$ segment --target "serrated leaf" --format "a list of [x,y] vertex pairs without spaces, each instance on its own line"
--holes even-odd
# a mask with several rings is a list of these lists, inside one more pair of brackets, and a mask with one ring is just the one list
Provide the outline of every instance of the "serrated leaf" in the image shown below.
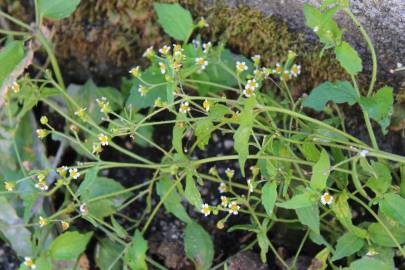
[[299,220],[302,224],[307,226],[318,235],[320,234],[320,222],[319,209],[318,205],[313,203],[311,206],[304,207],[295,209],[297,215]]
[[62,19],[67,17],[71,15],[75,10],[79,4],[81,0],[38,0],[38,8],[41,16],[56,20]]
[[336,57],[337,59],[340,63],[343,68],[351,75],[355,75],[363,70],[362,61],[357,52],[350,44],[346,42],[342,42],[340,45],[335,48]]
[[245,163],[249,154],[249,141],[252,130],[254,119],[253,108],[256,102],[255,98],[252,97],[248,99],[247,98],[244,108],[240,114],[239,119],[239,124],[240,124],[233,137],[234,139],[234,150],[238,153],[239,157],[239,161],[241,172],[244,177],[244,169]]
[[275,181],[271,182],[267,182],[262,188],[261,202],[264,207],[267,214],[267,215],[272,216],[273,210],[276,202],[277,196],[277,185]]
[[375,92],[377,93],[370,97],[360,97],[360,104],[363,110],[367,112],[372,119],[379,123],[381,127],[384,134],[388,133],[387,128],[390,124],[390,120],[393,109],[393,89],[390,87],[384,87]]
[[177,40],[184,41],[190,36],[193,30],[194,26],[192,18],[190,12],[178,4],[173,4],[155,3],[154,8],[157,14],[159,23],[167,34]]
[[158,182],[156,187],[158,195],[159,195],[162,201],[164,199],[163,204],[166,210],[174,215],[181,220],[187,223],[192,222],[189,216],[181,203],[181,198],[178,193],[175,187],[172,188],[173,182],[170,181],[168,177],[164,177]]
[[132,240],[132,242],[128,250],[126,258],[126,262],[128,263],[132,270],[147,270],[148,268],[146,262],[146,254],[148,247],[148,242],[143,238],[142,233],[138,230],[136,230]]
[[331,260],[334,261],[338,260],[342,258],[347,257],[357,252],[363,247],[365,243],[364,239],[358,237],[354,234],[349,232],[347,233],[346,233],[337,240],[337,244]]
[[326,188],[326,182],[329,176],[330,172],[330,165],[329,156],[327,152],[323,149],[322,150],[318,162],[313,166],[312,171],[311,180],[310,184],[311,188],[322,191]]
[[196,122],[195,127],[195,134],[197,138],[197,144],[200,149],[204,151],[205,147],[209,142],[213,128],[214,126],[212,122],[209,118],[206,118]]
[[186,227],[184,237],[184,246],[187,257],[193,261],[195,265],[197,270],[206,270],[210,269],[213,261],[214,253],[214,246],[210,235],[198,224],[194,222],[190,222]]
[[75,260],[79,255],[85,251],[87,245],[93,234],[92,232],[84,233],[86,234],[81,234],[75,231],[70,231],[62,234],[57,237],[51,244],[49,248],[49,253],[50,251],[51,257],[55,260]]
[[379,209],[383,214],[405,226],[405,199],[398,195],[393,193],[387,193],[389,194],[385,194],[383,199],[379,202]]
[[312,194],[308,192],[307,192],[300,194],[296,195],[286,202],[280,203],[275,204],[279,207],[287,209],[295,209],[307,207],[312,206],[314,202],[312,196]]
[[186,181],[185,196],[190,203],[197,209],[200,210],[202,204],[202,200],[201,195],[193,178],[193,173],[190,169],[189,171],[188,169],[186,177]]
[[337,104],[346,103],[352,105],[356,103],[358,99],[356,91],[350,83],[346,81],[337,81],[333,83],[331,82],[326,82],[321,84],[312,90],[309,96],[306,97],[303,102],[303,106],[311,108],[317,111],[322,111],[325,107],[327,102],[332,101]]

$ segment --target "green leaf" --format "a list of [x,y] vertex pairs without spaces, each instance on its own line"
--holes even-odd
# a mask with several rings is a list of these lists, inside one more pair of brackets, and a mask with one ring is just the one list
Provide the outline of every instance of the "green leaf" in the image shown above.
[[181,220],[187,223],[192,222],[186,211],[181,203],[181,198],[177,192],[175,187],[173,187],[174,183],[170,181],[168,177],[163,177],[157,184],[157,192],[161,199],[166,210],[174,215]]
[[361,238],[366,238],[367,236],[367,231],[361,228],[354,225],[353,226],[352,219],[352,212],[350,207],[348,203],[348,195],[345,193],[341,193],[335,200],[335,201],[332,205],[332,209],[340,223],[350,232],[356,235]]
[[311,108],[317,111],[323,111],[325,107],[327,102],[332,101],[337,104],[346,103],[352,105],[356,103],[358,98],[355,90],[349,82],[345,81],[337,81],[333,83],[331,82],[326,82],[321,84],[311,91],[310,95],[305,98],[303,102],[303,106]]
[[311,182],[310,183],[311,188],[316,189],[321,191],[325,189],[326,187],[326,182],[329,176],[330,172],[330,165],[329,156],[327,152],[326,152],[323,148],[318,161],[313,167],[312,170]]
[[304,207],[295,209],[297,215],[299,220],[302,224],[307,226],[318,235],[320,234],[320,222],[319,209],[318,205],[313,203],[311,206]]
[[148,268],[146,262],[146,254],[148,247],[148,242],[143,238],[142,233],[138,230],[136,230],[130,247],[129,246],[128,252],[126,258],[126,262],[128,263],[132,270],[147,270]]
[[234,148],[239,155],[239,161],[241,172],[244,177],[244,171],[245,163],[249,154],[249,140],[252,130],[254,119],[253,109],[256,103],[255,97],[250,97],[248,100],[247,98],[244,108],[240,114],[239,119],[239,126],[233,137],[234,139]]
[[281,203],[277,203],[277,206],[287,209],[297,209],[312,206],[314,202],[312,194],[308,192],[307,192],[300,194],[296,195],[289,200],[285,202]]
[[360,97],[360,104],[363,110],[367,112],[372,119],[379,123],[381,127],[384,134],[388,133],[387,128],[390,124],[390,120],[393,109],[393,88],[385,86],[377,91],[373,96],[369,97]]
[[[172,144],[174,148],[178,153],[183,155],[183,144],[182,142],[184,133],[186,129],[185,126],[185,122],[186,118],[183,114],[179,113],[176,119],[177,121],[173,128],[172,133],[173,134],[172,139]],[[179,124],[182,123],[182,125]]]
[[90,232],[84,234],[80,234],[79,232],[74,231],[70,232],[70,231],[62,234],[57,237],[51,244],[49,248],[50,253],[52,258],[56,260],[75,260],[79,255],[85,251],[87,245],[93,234],[94,233]]
[[94,179],[92,181],[90,177],[88,181],[83,181],[79,188],[80,194],[82,201],[86,203],[90,214],[99,218],[105,217],[115,213],[116,209],[132,194],[128,192],[124,194],[118,195],[114,197],[88,202],[86,202],[90,200],[101,196],[108,195],[112,193],[123,191],[125,188],[118,182],[112,179],[104,177],[97,177]]
[[199,210],[201,209],[202,201],[201,195],[193,178],[193,171],[191,170],[187,170],[186,181],[185,196],[190,203],[197,209]]
[[351,75],[355,75],[363,70],[362,61],[357,52],[350,44],[346,42],[342,42],[340,45],[335,48],[336,57],[337,59],[340,63],[343,68]]
[[176,40],[185,41],[189,38],[194,28],[192,17],[189,11],[184,8],[178,4],[173,4],[155,3],[154,8],[157,14],[159,23],[163,28],[165,32]]
[[[372,171],[374,171],[376,175],[371,176],[368,180],[366,184],[369,188],[370,188],[377,194],[381,194],[386,192],[391,185],[392,179],[391,173],[389,168],[384,164],[380,162],[374,162],[372,165]],[[368,164],[367,161],[362,162]]]
[[277,196],[277,185],[275,181],[271,182],[268,182],[263,186],[262,190],[261,201],[265,209],[267,214],[272,217],[273,210],[276,202]]
[[206,270],[210,269],[213,261],[214,253],[214,246],[210,235],[198,224],[194,222],[190,222],[185,228],[184,241],[184,246],[186,255],[189,259],[193,261],[195,265],[197,270]]
[[97,242],[97,244],[96,249],[94,257],[96,262],[97,267],[98,267],[102,270],[121,270],[122,268],[122,264],[120,260],[117,262],[115,264],[112,268],[110,268],[115,259],[120,255],[124,247],[117,243],[116,243],[111,240],[107,238],[105,238]]
[[[396,244],[391,237],[380,223],[371,223],[368,228],[368,232],[372,241],[377,244],[384,247],[396,247],[397,245]],[[385,225],[391,233],[393,237],[397,240],[399,244],[401,244],[405,243],[405,227],[400,225],[400,224],[392,220],[391,220],[387,222],[384,222]]]
[[372,269],[385,270],[392,270],[392,266],[385,262],[368,256],[364,256],[364,257],[351,263],[350,266],[350,270],[368,270]]
[[259,231],[257,234],[257,238],[260,249],[260,256],[263,263],[265,263],[267,260],[267,255],[269,248],[269,244],[270,242],[268,238],[266,233],[262,231]]
[[112,110],[115,111],[122,108],[123,100],[121,94],[117,89],[110,87],[99,87],[90,79],[82,86],[73,85],[69,85],[68,92],[80,107],[87,108],[87,112],[94,122],[98,124],[102,122],[102,118],[104,117],[104,113],[101,112],[96,100],[102,97],[106,97],[110,105]]
[[67,17],[71,15],[79,4],[81,0],[38,0],[38,6],[39,12],[41,16],[56,20],[62,19]]
[[1,62],[0,70],[0,87],[3,85],[4,81],[21,61],[24,57],[24,47],[23,42],[17,41],[13,41],[8,43],[7,44],[0,52],[0,64]]
[[14,226],[17,224],[24,224],[23,220],[18,216],[13,206],[9,203],[5,197],[0,196],[0,230],[1,234],[6,238],[17,255],[22,257],[27,256],[32,256],[31,232],[26,228],[22,226]]
[[405,226],[405,199],[398,195],[393,193],[387,193],[389,194],[385,194],[383,199],[379,202],[379,209],[383,214]]
[[319,27],[321,23],[322,17],[322,12],[314,6],[309,4],[305,4],[303,9],[305,18],[306,20],[306,25],[311,28]]
[[87,171],[84,179],[81,183],[79,187],[76,192],[76,196],[80,196],[83,193],[89,192],[93,184],[94,186],[94,181],[96,180],[99,169],[99,167],[97,166],[92,168]]
[[147,69],[141,74],[141,79],[154,86],[148,90],[145,96],[141,96],[138,90],[142,82],[137,78],[132,79],[132,86],[130,90],[130,95],[126,102],[126,106],[130,105],[136,110],[151,107],[154,105],[156,99],[160,98],[162,102],[167,101],[166,90],[166,86],[165,82],[164,77],[157,66],[152,66]]
[[300,148],[300,150],[308,161],[316,162],[319,160],[320,156],[320,152],[313,142],[307,141],[305,141]]
[[346,233],[337,240],[337,244],[331,260],[334,261],[338,260],[342,258],[347,257],[357,252],[363,247],[365,243],[364,239],[358,237],[354,234],[349,232],[347,233]]
[[198,146],[201,150],[204,150],[206,145],[208,144],[211,136],[212,131],[214,126],[212,122],[209,118],[206,118],[199,121],[196,121],[195,128],[195,134],[197,138],[197,142]]

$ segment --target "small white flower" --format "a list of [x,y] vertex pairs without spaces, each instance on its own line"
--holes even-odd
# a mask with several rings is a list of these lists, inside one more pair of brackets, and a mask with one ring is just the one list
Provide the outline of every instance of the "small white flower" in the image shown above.
[[180,104],[179,112],[182,113],[186,113],[190,111],[191,110],[189,104],[189,102],[184,102]]
[[379,254],[374,248],[370,248],[366,254],[366,255],[371,257],[374,256],[378,255]]
[[202,204],[201,209],[201,213],[205,214],[203,215],[206,216],[210,215],[211,212],[210,207],[207,203],[203,203],[205,204]]
[[154,50],[152,45],[151,47],[147,48],[143,54],[143,57],[148,58],[149,58],[153,57],[154,53]]
[[223,207],[227,207],[229,203],[229,198],[225,196],[221,196],[220,198],[221,200],[221,204]]
[[25,264],[28,268],[32,269],[36,269],[36,265],[34,263],[33,259],[29,257],[24,257],[24,266]]
[[298,77],[298,76],[301,72],[301,66],[296,64],[295,64],[291,67],[290,74],[293,77]]
[[359,153],[359,156],[365,158],[369,152],[370,151],[363,149],[365,150],[361,150]]
[[15,186],[15,184],[11,182],[7,181],[5,181],[4,184],[5,189],[10,192],[14,190]]
[[69,171],[70,178],[71,176],[73,179],[77,179],[80,175],[80,171],[79,173],[77,168],[70,168]]
[[248,68],[248,67],[245,62],[243,62],[237,61],[236,64],[236,69],[238,72],[242,72],[247,70]]
[[159,49],[159,53],[164,54],[162,55],[166,55],[170,53],[171,47],[167,45],[163,46],[163,47]]
[[200,69],[203,70],[207,67],[208,63],[209,62],[202,57],[199,57],[195,59],[195,63],[200,66]]
[[255,65],[258,66],[260,63],[261,59],[261,55],[257,54],[253,56],[252,59]]
[[79,208],[81,214],[83,215],[87,215],[88,213],[88,208],[86,204],[84,203],[82,203]]
[[48,221],[44,218],[41,216],[39,218],[39,223],[40,227],[43,227],[48,224]]
[[324,205],[328,205],[332,204],[333,200],[333,196],[331,195],[327,192],[325,192],[321,197],[321,203]]
[[225,171],[225,175],[226,174],[228,178],[233,178],[235,171],[229,168],[228,167]]
[[140,75],[140,68],[141,67],[137,66],[133,68],[131,68],[129,72],[132,76],[137,77]]
[[35,187],[42,191],[47,191],[49,187],[48,186],[45,181],[39,181],[39,182],[35,184]]
[[220,183],[218,190],[220,193],[224,193],[228,191],[228,189],[225,183]]
[[164,63],[160,62],[158,63],[159,65],[159,67],[162,74],[165,74],[166,72],[166,65]]
[[316,34],[319,30],[319,26],[315,26],[313,30]]
[[104,134],[100,134],[98,137],[99,140],[102,146],[108,146],[109,144],[109,138],[108,136]]
[[210,42],[206,43],[203,43],[202,45],[203,53],[208,53],[212,46],[212,43]]
[[207,113],[208,111],[209,113],[210,107],[210,105],[208,100],[206,98],[203,103],[203,107]]
[[252,185],[252,180],[250,179],[248,179],[247,182],[249,190],[250,193],[254,191],[253,184]]
[[240,207],[237,203],[238,202],[234,201],[232,202],[228,205],[229,211],[231,214],[236,215],[238,214],[238,209],[239,211]]
[[147,89],[144,85],[140,84],[138,88],[138,91],[142,97],[146,95],[147,91]]

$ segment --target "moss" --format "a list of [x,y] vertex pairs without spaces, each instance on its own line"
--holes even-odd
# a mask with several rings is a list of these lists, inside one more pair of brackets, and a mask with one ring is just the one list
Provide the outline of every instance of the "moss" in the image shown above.
[[[64,75],[67,80],[80,83],[91,77],[99,83],[108,84],[114,84],[119,82],[121,76],[125,75],[131,65],[142,63],[141,56],[145,49],[150,46],[157,46],[170,41],[163,33],[156,21],[153,9],[153,1],[147,0],[89,0],[82,1],[77,11],[69,18],[56,23],[48,22],[50,26],[55,26],[54,40],[58,58],[63,68]],[[323,81],[343,78],[344,73],[337,63],[334,57],[327,53],[320,59],[320,45],[307,42],[302,34],[289,31],[286,24],[274,18],[265,16],[260,12],[247,7],[229,8],[224,5],[204,6],[197,0],[184,0],[180,1],[166,0],[161,2],[179,2],[193,13],[193,17],[203,16],[207,17],[210,24],[209,30],[205,30],[201,33],[204,39],[219,40],[226,41],[228,46],[235,51],[245,55],[262,54],[265,64],[271,65],[284,60],[289,49],[293,50],[298,53],[297,61],[303,66],[303,75],[293,83],[296,96]],[[27,12],[23,5],[18,4],[22,1],[13,1],[13,14],[23,14]],[[11,0],[0,0],[0,4],[6,2]]]

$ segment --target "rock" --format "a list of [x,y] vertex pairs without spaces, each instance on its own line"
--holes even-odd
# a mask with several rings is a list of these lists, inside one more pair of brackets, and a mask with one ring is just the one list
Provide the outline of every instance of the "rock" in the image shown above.
[[[396,73],[395,75],[390,74],[390,69],[395,68],[398,62],[405,62],[405,20],[405,1],[401,0],[351,0],[350,8],[367,31],[375,47],[378,59],[380,78],[385,81],[394,81],[398,87],[400,82],[405,79],[405,72]],[[305,26],[305,20],[303,14],[303,8],[306,3],[317,5],[323,0],[274,0],[270,1],[266,0],[222,0],[228,7],[237,7],[242,5],[246,5],[262,12],[267,16],[274,16],[285,21],[291,30],[303,32],[308,39],[313,40],[317,39],[312,30]],[[359,51],[362,56],[366,72],[371,70],[371,60],[369,52],[360,32],[345,13],[341,12],[336,15],[336,19],[339,25],[346,30],[345,38]],[[219,1],[211,0],[204,0],[206,4],[214,5]]]
[[260,260],[259,256],[257,254],[250,251],[244,251],[238,253],[232,257],[228,260],[228,269],[231,270],[244,270],[248,269],[263,270],[267,270],[269,269],[267,265],[263,264]]

